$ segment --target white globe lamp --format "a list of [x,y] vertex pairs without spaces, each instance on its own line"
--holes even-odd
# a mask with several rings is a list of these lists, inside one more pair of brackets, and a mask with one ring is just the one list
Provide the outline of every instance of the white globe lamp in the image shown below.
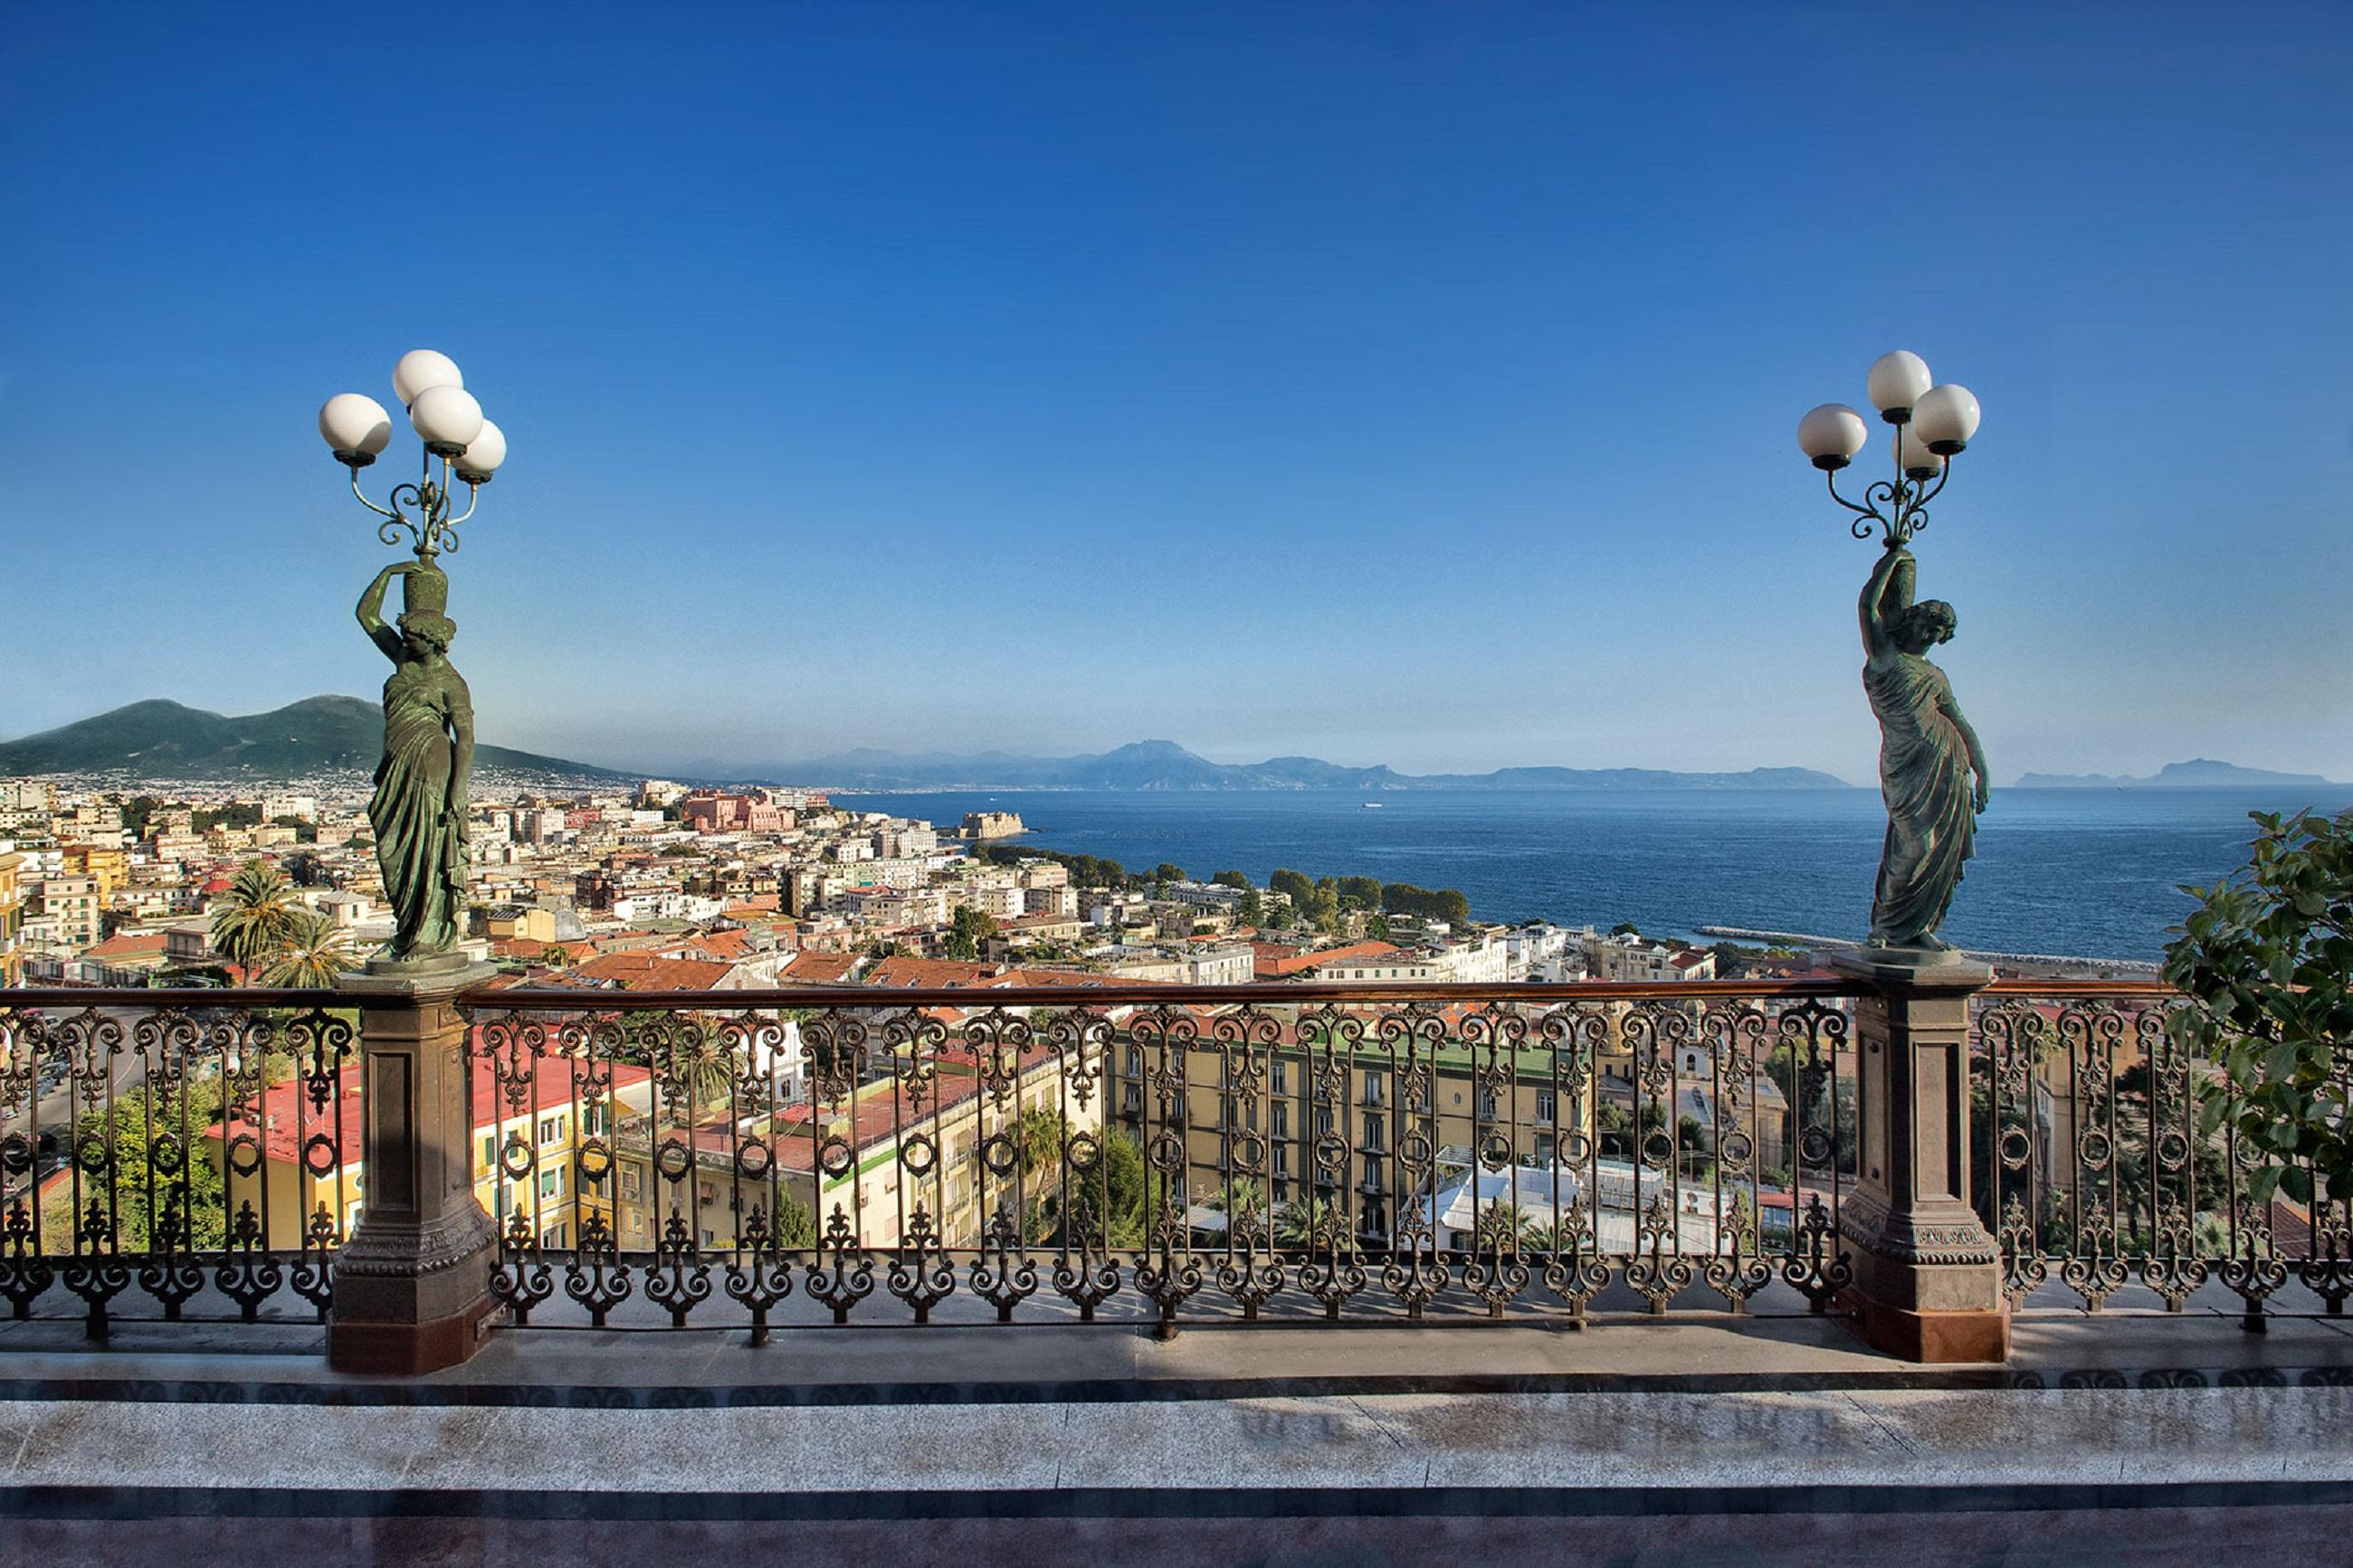
[[1846,467],[1868,441],[1868,426],[1853,408],[1841,404],[1826,404],[1810,410],[1801,419],[1798,431],[1799,447],[1816,468],[1831,473]]
[[1934,384],[1929,369],[1920,356],[1906,351],[1894,351],[1881,356],[1872,366],[1867,376],[1867,396],[1888,424],[1905,424],[1921,397]]
[[1947,457],[1963,451],[1979,428],[1981,412],[1977,398],[1968,389],[1954,383],[1934,386],[1921,396],[1913,409],[1910,427],[1931,452]]
[[487,484],[507,456],[507,444],[503,434],[495,424],[485,419],[466,448],[451,459],[453,469],[459,479],[475,485]]
[[320,432],[338,460],[355,469],[371,464],[387,445],[393,434],[388,414],[377,401],[360,394],[347,393],[331,397],[322,406],[318,418]]
[[463,387],[462,373],[449,357],[436,351],[420,349],[408,352],[397,362],[393,374],[394,389],[403,406],[413,406],[423,393],[437,386]]
[[482,430],[485,421],[479,402],[460,386],[447,384],[423,388],[410,406],[409,413],[412,425],[430,453],[447,458],[459,456]]

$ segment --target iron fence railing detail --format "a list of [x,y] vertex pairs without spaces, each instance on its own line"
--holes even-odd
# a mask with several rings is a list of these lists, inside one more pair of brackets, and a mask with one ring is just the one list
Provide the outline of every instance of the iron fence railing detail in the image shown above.
[[2174,994],[2156,985],[2080,986],[2004,981],[1976,1004],[1971,1055],[1974,1206],[2000,1245],[2006,1295],[2014,1305],[2056,1297],[2094,1313],[2144,1290],[2140,1301],[2179,1312],[2202,1288],[2216,1287],[2257,1322],[2290,1284],[2301,1284],[2327,1315],[2340,1315],[2353,1289],[2353,1232],[2346,1201],[2319,1184],[2312,1203],[2256,1197],[2259,1161],[2216,1112],[2229,1087],[2212,1063],[2193,1059],[2166,1026]]
[[[1856,1276],[1840,1220],[1858,1188],[1857,984],[1817,981],[1680,984],[1153,987],[684,994],[489,990],[462,996],[467,1169],[501,1237],[489,1289],[522,1325],[746,1326],[757,1341],[783,1323],[1494,1317],[1577,1321],[1603,1313],[1833,1311]],[[216,1319],[322,1318],[364,1194],[361,1010],[407,1003],[291,992],[26,991],[0,994],[0,1295],[14,1317]],[[2093,1311],[2222,1304],[2247,1315],[2341,1310],[2353,1292],[2353,1215],[2343,1197],[2258,1199],[2256,1160],[2209,1110],[2226,1086],[2167,1032],[2170,994],[2149,984],[2000,981],[1974,1001],[1969,1042],[1970,1201],[1999,1245],[2005,1296],[2015,1307]]]
[[63,1008],[16,1005],[0,992],[0,1292],[15,1317],[79,1314],[98,1337],[115,1315],[255,1320],[273,1299],[287,1297],[323,1320],[331,1301],[332,1257],[361,1204],[355,1016],[322,1006],[144,1006],[132,991]]
[[762,1340],[796,1295],[805,1321],[868,1321],[878,1300],[919,1324],[955,1307],[981,1321],[1046,1310],[1089,1321],[1109,1305],[1173,1326],[1182,1314],[1552,1313],[1576,1319],[1613,1289],[1631,1310],[1749,1309],[1768,1295],[1787,1310],[1824,1311],[1852,1276],[1836,1228],[1854,1173],[1856,1116],[1849,993],[1824,986],[1614,986],[1592,1001],[1465,985],[1400,998],[1255,987],[1237,1001],[1094,1002],[1061,991],[910,1006],[884,994],[802,1009],[713,994],[692,1002],[604,994],[480,996],[470,1009],[486,1186],[503,1238],[493,1291],[526,1323],[566,1305],[575,1321],[699,1322],[731,1300]]

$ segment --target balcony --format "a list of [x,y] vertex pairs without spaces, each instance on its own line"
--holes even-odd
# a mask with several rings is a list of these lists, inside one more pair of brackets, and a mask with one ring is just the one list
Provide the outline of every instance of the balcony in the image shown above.
[[[2152,986],[1997,983],[1955,1014],[1957,1092],[1894,1096],[1873,1055],[1887,1003],[1858,984],[1466,987],[1284,986],[1070,992],[458,993],[444,1003],[386,993],[15,991],[0,1007],[0,1347],[26,1398],[185,1406],[225,1383],[246,1405],[363,1407],[407,1424],[423,1475],[482,1475],[455,1423],[473,1402],[513,1405],[570,1454],[587,1407],[707,1406],[641,1484],[724,1492],[752,1451],[820,1485],[849,1430],[879,1457],[861,1485],[920,1487],[891,1432],[970,1420],[936,1460],[966,1493],[1029,1487],[1064,1442],[1022,1424],[1033,1405],[1092,1411],[1068,1474],[1114,1437],[1118,1407],[1186,1402],[1186,1429],[1239,1457],[1214,1484],[1303,1485],[1290,1415],[1254,1436],[1234,1425],[1270,1391],[1314,1401],[1318,1486],[1620,1486],[1602,1439],[1510,1439],[1543,1402],[1607,1396],[1618,1439],[1711,1453],[1710,1487],[1788,1485],[1782,1457],[1745,1480],[1747,1448],[1658,1394],[1704,1388],[1810,1453],[1806,1487],[1942,1484],[1957,1446],[1984,1485],[2041,1484],[2145,1459],[2115,1424],[2158,1418],[2129,1399],[2099,1405],[2103,1434],[2021,1414],[2035,1387],[2159,1395],[2284,1388],[2283,1404],[2230,1406],[2242,1450],[2175,1434],[2159,1469],[2177,1479],[2241,1476],[2255,1454],[2315,1453],[2299,1476],[2336,1476],[2342,1439],[2296,1428],[2353,1376],[2353,1258],[2343,1205],[2254,1206],[2235,1150],[2201,1133],[2194,1106],[2209,1069],[2173,1054]],[[1398,1128],[1391,1193],[1320,1186],[1295,1207],[1271,1196],[1279,1171],[1318,1169],[1320,1139],[1229,1131],[1268,1112],[1273,1061],[1391,1074],[1439,1108],[1430,1129]],[[1982,1283],[2009,1360],[1958,1355],[1907,1324],[1897,1291],[1948,1269]],[[1637,1091],[1615,1153],[1604,1152],[1596,1055],[1625,1051]],[[1390,1421],[1388,1399],[1459,1404],[1478,1440]],[[1233,1206],[1214,1235],[1193,1224],[1201,1150]],[[2001,1394],[1979,1435],[1936,1426],[1919,1398],[1964,1405]],[[1888,1244],[1905,1207],[1960,1264]],[[1910,1149],[1958,1190],[1888,1174],[1889,1151]],[[161,1473],[125,1431],[120,1485]],[[13,1472],[28,1486],[62,1474],[36,1445]],[[1134,1088],[1142,1108],[1133,1133],[1103,1120]],[[1204,1484],[1180,1454],[1147,1484]],[[1480,1084],[1500,1084],[1493,1121],[1470,1116]],[[364,1479],[377,1445],[328,1468]],[[1696,1079],[1678,1046],[1708,1044]]]

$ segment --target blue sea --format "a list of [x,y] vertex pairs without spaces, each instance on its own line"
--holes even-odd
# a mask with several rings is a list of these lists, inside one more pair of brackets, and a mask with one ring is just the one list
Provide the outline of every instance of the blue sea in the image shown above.
[[[839,805],[955,825],[968,810],[1018,811],[1032,832],[1023,842],[1113,858],[1134,869],[1172,861],[1198,879],[1233,868],[1261,885],[1276,868],[1461,889],[1480,920],[1547,919],[1570,924],[1634,922],[1650,934],[1683,937],[1704,924],[1859,938],[1865,929],[1885,817],[1876,790],[1727,792],[1392,793],[1290,792],[1138,793],[1009,791],[837,795]],[[2337,786],[2291,800],[2239,790],[1997,790],[1944,933],[1960,946],[1992,951],[2153,961],[2189,904],[2178,888],[2216,880],[2244,861],[2252,810],[2353,809],[2353,788]]]

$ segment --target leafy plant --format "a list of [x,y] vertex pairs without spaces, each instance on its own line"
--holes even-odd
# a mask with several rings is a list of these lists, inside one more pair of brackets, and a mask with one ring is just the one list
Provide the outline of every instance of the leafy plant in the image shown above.
[[2200,901],[2167,950],[2163,976],[2189,998],[2167,1020],[2175,1040],[2197,1057],[2221,1063],[2231,1092],[2207,1100],[2207,1123],[2234,1129],[2243,1149],[2265,1157],[2250,1185],[2259,1203],[2277,1188],[2301,1203],[2313,1200],[2316,1173],[2333,1195],[2353,1195],[2353,1129],[2348,1120],[2348,1075],[2353,1075],[2353,811],[2335,818],[2308,812],[2294,815],[2251,813],[2258,828],[2248,864],[2212,888],[2183,889]]

